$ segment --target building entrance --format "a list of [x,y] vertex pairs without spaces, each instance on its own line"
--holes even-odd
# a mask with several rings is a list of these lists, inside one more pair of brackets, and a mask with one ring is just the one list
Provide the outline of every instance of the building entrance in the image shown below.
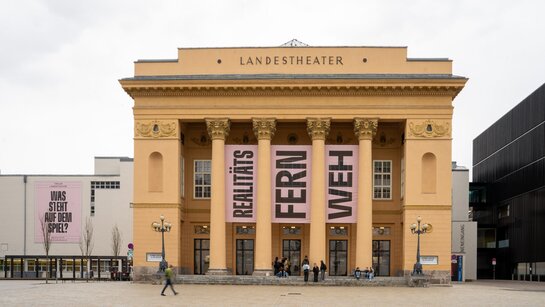
[[390,240],[373,240],[373,251],[372,264],[375,271],[375,276],[390,276]]
[[194,274],[204,274],[207,272],[209,265],[210,243],[210,239],[194,239]]
[[252,275],[254,267],[254,239],[236,239],[236,275]]
[[283,246],[282,257],[290,260],[291,266],[288,271],[291,271],[291,275],[296,276],[300,275],[301,253],[301,240],[283,240]]
[[329,240],[329,275],[334,276],[347,276],[347,266],[348,261],[347,257],[348,253],[347,247],[348,247],[348,240]]

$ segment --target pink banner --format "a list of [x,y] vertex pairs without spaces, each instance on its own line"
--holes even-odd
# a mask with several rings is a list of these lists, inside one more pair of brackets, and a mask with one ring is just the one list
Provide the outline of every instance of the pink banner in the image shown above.
[[327,222],[332,223],[356,223],[358,172],[358,145],[326,145],[326,172],[327,206]]
[[50,234],[50,238],[51,242],[61,242],[76,243],[80,241],[81,227],[81,201],[82,197],[81,186],[81,182],[35,182],[35,242],[39,243],[43,242],[42,220],[46,224],[47,230]]
[[226,188],[226,222],[255,222],[256,218],[255,211],[256,207],[257,177],[257,145],[225,145],[225,162],[226,172],[225,176]]
[[305,145],[277,145],[271,147],[272,199],[272,223],[310,223],[310,196],[311,160],[311,146]]

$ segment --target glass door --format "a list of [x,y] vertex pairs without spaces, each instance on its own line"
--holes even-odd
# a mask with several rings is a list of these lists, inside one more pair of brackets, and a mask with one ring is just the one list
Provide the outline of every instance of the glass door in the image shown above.
[[373,255],[372,259],[373,263],[373,267],[375,271],[375,276],[390,276],[390,240],[373,240]]
[[301,240],[292,240],[286,239],[288,240],[283,240],[283,246],[282,257],[289,259],[290,263],[290,268],[286,268],[290,274],[290,276],[299,276],[301,273],[300,264],[301,266]]
[[207,272],[209,265],[209,257],[210,239],[194,239],[194,274],[201,275],[205,274]]
[[334,276],[347,276],[347,266],[348,260],[347,262],[348,249],[347,251],[348,244],[348,240],[329,240],[329,275]]
[[254,267],[254,239],[236,239],[236,275],[252,275]]

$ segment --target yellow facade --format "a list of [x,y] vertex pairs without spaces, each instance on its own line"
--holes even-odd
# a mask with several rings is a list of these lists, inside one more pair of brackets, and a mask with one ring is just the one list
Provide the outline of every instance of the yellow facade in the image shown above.
[[[144,275],[157,269],[157,263],[148,261],[148,254],[161,252],[160,234],[153,231],[150,226],[162,214],[173,224],[172,231],[165,234],[167,260],[185,274],[207,273],[212,274],[269,274],[274,257],[286,255],[286,243],[298,245],[300,259],[307,254],[311,263],[325,260],[331,274],[338,257],[345,267],[340,275],[349,274],[356,267],[377,266],[378,252],[372,249],[387,241],[387,268],[381,267],[383,275],[397,276],[412,271],[416,255],[416,237],[408,228],[419,216],[434,228],[421,239],[421,254],[437,260],[437,264],[424,265],[424,269],[447,281],[450,270],[451,210],[451,143],[453,100],[468,79],[452,75],[452,62],[447,59],[408,59],[405,47],[280,47],[276,48],[212,48],[178,49],[178,59],[136,61],[134,77],[119,80],[124,89],[134,100],[135,139],[134,180],[134,266],[136,274]],[[312,164],[310,224],[271,223],[270,157],[271,147],[278,145],[309,145],[312,149]],[[357,223],[326,223],[326,202],[323,189],[325,180],[324,147],[331,144],[356,145],[359,149]],[[235,144],[252,144],[258,147],[256,223],[228,223],[225,216],[225,171],[224,146]],[[194,182],[195,161],[211,160],[211,198],[196,198]],[[374,199],[374,163],[385,160],[391,166],[389,189],[392,197]],[[240,270],[240,256],[249,250],[251,270]],[[337,241],[347,246],[337,250]]]

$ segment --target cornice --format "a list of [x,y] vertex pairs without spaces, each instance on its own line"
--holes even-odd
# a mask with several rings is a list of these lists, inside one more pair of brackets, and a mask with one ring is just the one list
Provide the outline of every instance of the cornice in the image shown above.
[[182,208],[182,205],[179,203],[133,203],[131,204],[132,208],[178,208],[178,209]]
[[451,210],[453,206],[449,205],[402,205],[402,207],[404,211],[411,210]]
[[138,97],[161,96],[272,96],[445,96],[454,98],[463,88],[464,84],[448,85],[415,85],[391,84],[361,85],[344,85],[340,84],[330,85],[208,85],[191,85],[187,84],[173,85],[165,85],[153,84],[155,85],[125,83],[123,86],[124,90],[133,98]]

